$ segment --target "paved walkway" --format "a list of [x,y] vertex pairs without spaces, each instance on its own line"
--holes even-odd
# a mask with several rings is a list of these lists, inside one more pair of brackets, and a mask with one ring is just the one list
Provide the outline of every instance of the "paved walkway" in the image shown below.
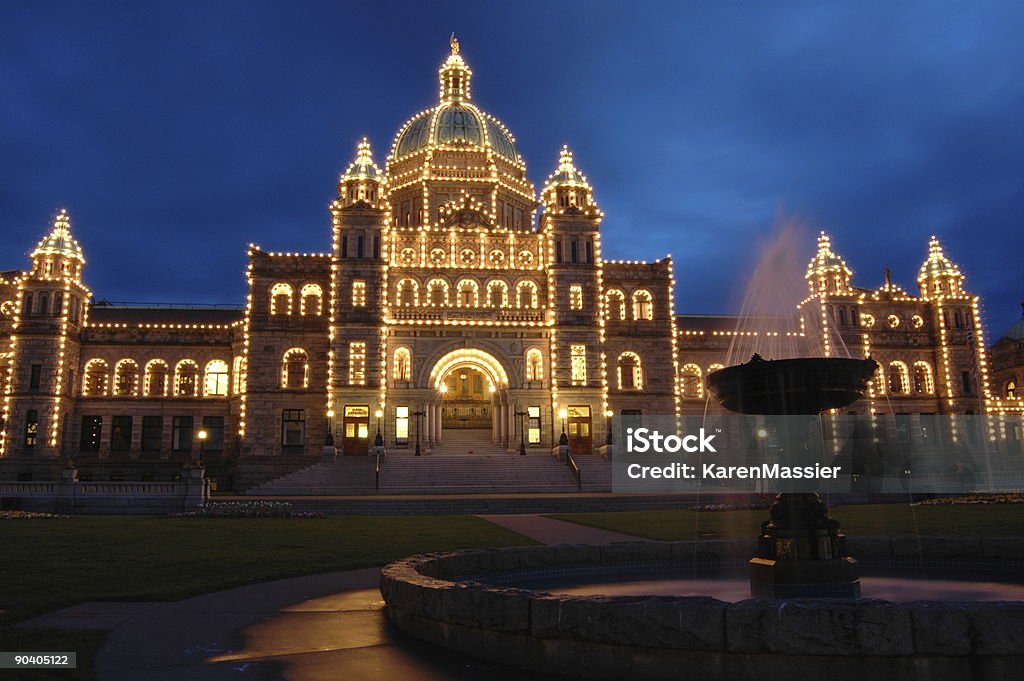
[[[20,626],[112,630],[97,659],[97,678],[101,681],[268,681],[281,679],[296,681],[520,681],[524,673],[430,646],[390,628],[378,588],[379,567],[266,582],[200,596],[173,603],[84,603],[25,622]],[[637,538],[535,515],[480,516],[543,543],[607,543]],[[545,677],[529,675],[532,680],[545,681]]]
[[480,515],[479,517],[547,545],[564,544],[604,544],[627,541],[644,541],[638,537],[550,518],[535,514],[516,514],[514,515]]

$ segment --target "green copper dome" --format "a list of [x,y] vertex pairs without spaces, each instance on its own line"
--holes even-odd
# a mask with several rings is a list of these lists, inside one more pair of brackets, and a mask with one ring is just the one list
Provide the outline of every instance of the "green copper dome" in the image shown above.
[[398,135],[394,149],[394,156],[397,160],[432,147],[464,145],[480,149],[489,148],[498,155],[513,163],[519,162],[520,158],[513,139],[508,130],[499,122],[468,103],[443,102],[434,108],[419,114],[410,121]]

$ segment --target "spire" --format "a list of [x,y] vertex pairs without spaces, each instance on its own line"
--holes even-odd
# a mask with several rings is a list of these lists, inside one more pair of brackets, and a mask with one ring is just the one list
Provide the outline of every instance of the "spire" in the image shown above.
[[356,156],[353,161],[339,178],[338,189],[340,203],[344,206],[348,206],[360,202],[376,205],[380,194],[380,186],[383,182],[383,174],[374,161],[371,146],[367,138],[363,137],[357,145]]
[[831,239],[823,229],[819,234],[817,242],[817,252],[808,265],[805,275],[812,295],[823,292],[849,294],[849,282],[852,272],[848,267],[843,259],[832,250]]
[[439,70],[440,92],[440,100],[444,102],[457,103],[471,100],[470,85],[472,72],[460,54],[461,50],[459,41],[453,32],[450,38],[450,54]]
[[559,155],[559,160],[556,169],[548,178],[542,191],[542,196],[545,204],[549,211],[563,213],[576,211],[581,212],[598,211],[592,195],[593,190],[584,174],[577,169],[572,152],[567,145],[563,145]]
[[78,243],[71,235],[71,220],[67,209],[61,209],[55,216],[51,232],[41,240],[31,255],[34,260],[41,257],[52,256],[59,256],[77,260],[84,264],[85,260],[83,251]]
[[929,252],[927,258],[919,270],[918,281],[923,296],[936,295],[949,295],[956,296],[962,294],[963,275],[956,264],[945,255],[939,239],[933,235],[929,241]]

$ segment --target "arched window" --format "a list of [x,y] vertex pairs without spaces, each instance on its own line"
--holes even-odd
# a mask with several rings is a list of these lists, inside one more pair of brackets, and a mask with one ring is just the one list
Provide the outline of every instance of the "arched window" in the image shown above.
[[700,367],[693,363],[687,364],[682,367],[680,376],[682,393],[685,398],[703,398],[703,390],[702,373]]
[[530,348],[526,354],[526,382],[535,382],[543,380],[543,359],[540,350],[536,348]]
[[321,288],[318,284],[310,283],[303,286],[300,292],[300,313],[303,315],[320,315],[322,312],[322,299],[323,293]]
[[1014,399],[1018,397],[1018,393],[1016,383],[1016,381],[1011,379],[1006,383],[1005,388],[1005,396],[1008,398]]
[[470,279],[461,279],[457,285],[457,298],[459,307],[475,307],[479,306],[479,287],[477,281]]
[[915,393],[930,394],[934,394],[934,384],[931,366],[927,362],[921,361],[916,361],[913,366],[913,385]]
[[619,356],[617,365],[618,386],[620,390],[643,390],[644,385],[642,364],[638,355],[632,352],[624,352]]
[[219,359],[209,361],[204,370],[204,396],[227,396],[229,379],[227,362]]
[[308,354],[303,350],[299,348],[292,348],[284,353],[282,361],[281,387],[295,389],[308,387],[309,377],[309,369]]
[[649,291],[642,289],[636,291],[632,294],[633,312],[633,316],[635,320],[649,320],[653,319],[653,299]]
[[448,306],[448,301],[449,285],[444,279],[433,279],[427,283],[427,290],[429,298],[429,305],[437,307]]
[[712,363],[708,368],[707,374],[708,373],[709,374],[725,367],[722,364],[718,363]]
[[488,305],[493,308],[507,308],[509,303],[508,294],[508,286],[504,281],[498,280],[493,280],[488,283],[487,292]]
[[168,366],[166,362],[161,359],[153,359],[146,363],[144,373],[144,395],[148,397],[165,397],[167,393],[168,381],[167,383],[168,370]]
[[88,361],[85,366],[83,374],[83,381],[82,394],[86,396],[99,395],[106,395],[108,391],[108,376],[109,368],[106,360],[95,358]]
[[396,381],[407,382],[411,381],[411,351],[405,347],[401,347],[395,350],[393,361],[393,379]]
[[892,394],[907,394],[909,391],[909,378],[907,365],[900,361],[894,361],[889,363],[888,374],[888,391]]
[[114,394],[118,396],[133,396],[138,394],[138,388],[139,368],[137,363],[131,359],[123,359],[118,361],[115,366],[114,379]]
[[270,314],[274,315],[281,314],[291,314],[292,310],[293,289],[288,283],[275,283],[271,289],[270,296]]
[[174,392],[175,396],[192,397],[198,396],[198,377],[199,371],[198,364],[194,361],[190,359],[185,359],[178,362],[175,368],[175,385]]
[[625,295],[622,290],[616,289],[610,289],[606,292],[607,318],[613,320],[626,320],[626,315]]
[[414,279],[402,279],[398,284],[398,305],[404,307],[414,307],[419,304],[418,297],[418,284]]
[[538,300],[537,287],[535,283],[531,281],[520,281],[516,288],[516,304],[518,308],[538,308]]

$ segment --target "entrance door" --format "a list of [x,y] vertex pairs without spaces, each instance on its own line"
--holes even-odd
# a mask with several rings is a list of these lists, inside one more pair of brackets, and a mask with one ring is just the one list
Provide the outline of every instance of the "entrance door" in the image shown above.
[[589,406],[581,405],[579,406],[568,406],[567,410],[568,424],[568,436],[571,454],[592,454],[592,431],[591,410]]
[[344,456],[361,455],[367,455],[368,451],[369,416],[369,405],[345,405],[343,413],[343,452]]
[[445,430],[452,429],[490,429],[492,425],[491,394],[489,382],[482,372],[470,367],[457,368],[447,375],[443,383],[442,426]]

